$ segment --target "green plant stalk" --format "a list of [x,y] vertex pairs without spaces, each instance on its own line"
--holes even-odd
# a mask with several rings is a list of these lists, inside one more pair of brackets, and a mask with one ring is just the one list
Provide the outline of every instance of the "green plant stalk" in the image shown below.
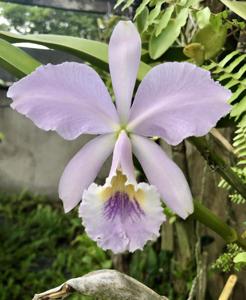
[[197,200],[194,200],[194,213],[190,216],[194,218],[201,223],[215,232],[223,238],[227,243],[231,243],[233,242],[237,244],[241,247],[245,249],[246,249],[246,240],[241,238],[234,228],[231,227],[224,222],[207,208]]
[[196,137],[192,137],[188,139],[197,149],[208,163],[210,167],[220,174],[233,188],[245,198],[246,198],[246,186],[239,177],[235,174],[231,168],[212,148],[204,137],[194,138]]

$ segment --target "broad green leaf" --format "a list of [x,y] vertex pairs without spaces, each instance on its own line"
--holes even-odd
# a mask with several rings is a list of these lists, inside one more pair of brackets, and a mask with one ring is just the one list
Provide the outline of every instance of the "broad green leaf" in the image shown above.
[[163,29],[164,30],[168,24],[169,20],[170,21],[172,14],[174,10],[174,5],[169,6],[166,10],[165,10],[160,19],[157,26],[156,27],[155,35],[156,37],[159,36]]
[[183,51],[186,56],[192,58],[195,62],[198,65],[202,65],[204,61],[205,52],[204,50],[204,46],[199,43],[192,43],[185,46]]
[[120,6],[120,5],[126,1],[127,0],[118,0],[115,5],[114,8],[115,9]]
[[238,254],[234,257],[233,262],[236,263],[246,263],[246,252],[242,252]]
[[138,15],[141,14],[142,10],[143,11],[150,1],[151,0],[143,0],[140,6],[137,8],[136,13],[134,17],[134,21]]
[[211,14],[209,7],[206,7],[201,10],[199,10],[196,14],[197,23],[200,29],[204,28],[205,26],[209,24],[209,22]]
[[187,0],[186,5],[185,3],[185,7],[189,8],[187,7],[193,7],[194,6],[195,7],[199,4],[200,0]]
[[153,24],[155,20],[159,15],[161,11],[161,9],[162,3],[165,1],[159,1],[156,5],[154,9],[152,10],[151,11],[149,15],[148,20],[149,25]]
[[139,32],[142,33],[147,29],[148,25],[148,19],[149,11],[147,7],[145,7],[143,11],[142,10],[141,14],[137,16],[136,20],[136,24]]
[[59,35],[44,34],[22,35],[6,32],[0,32],[0,37],[10,42],[18,43],[19,42],[27,42],[34,43],[46,46],[52,49],[56,49],[68,52],[82,59],[91,63],[98,63],[101,68],[107,68],[107,45],[103,43],[84,39],[75,37],[71,37]]
[[35,59],[33,58],[25,52],[17,47],[12,45],[6,41],[2,39],[0,39],[0,64],[4,69],[8,71],[12,74],[17,77],[22,77],[28,74],[37,68],[41,63]]
[[179,0],[178,4],[181,6],[186,6],[187,2],[187,0]]
[[232,11],[241,17],[245,20],[246,20],[246,1],[237,1],[223,0],[219,0],[225,5]]
[[[27,35],[22,35],[6,32],[0,32],[0,37],[10,42],[18,43],[19,42],[27,42],[34,43],[42,45],[49,47],[48,48],[61,50],[67,53],[70,53],[83,60],[90,63],[95,66],[99,67],[104,70],[108,71],[108,48],[107,44],[101,42],[95,41],[74,37],[65,36],[59,35],[41,34]],[[141,81],[150,68],[147,64],[141,62],[139,68],[138,79]]]
[[128,0],[126,4],[123,6],[122,11],[123,11],[131,6],[134,2],[134,0]]
[[204,46],[205,50],[205,58],[208,59],[213,57],[218,54],[219,50],[220,51],[224,44],[226,39],[227,28],[223,25],[218,28],[214,28],[214,26],[210,24],[208,24],[208,25],[198,31],[195,36],[193,40],[193,42],[202,44]]
[[149,46],[149,50],[150,56],[153,60],[158,58],[165,53],[168,49],[175,41],[179,35],[182,27],[186,24],[186,22],[188,15],[189,9],[187,8],[182,8],[179,13],[174,20],[171,20],[166,27],[158,37],[155,36],[155,33],[153,33],[150,39]]

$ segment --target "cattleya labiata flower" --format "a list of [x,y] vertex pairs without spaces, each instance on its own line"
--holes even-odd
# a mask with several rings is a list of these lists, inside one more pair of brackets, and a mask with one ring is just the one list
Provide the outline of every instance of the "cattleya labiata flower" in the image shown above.
[[[32,73],[14,84],[8,91],[8,97],[13,98],[12,107],[32,120],[40,129],[57,131],[66,140],[72,140],[85,133],[99,135],[86,144],[67,165],[60,180],[59,187],[59,195],[63,202],[65,211],[70,211],[81,201],[79,212],[88,235],[104,249],[110,249],[116,253],[141,249],[147,241],[155,239],[159,234],[160,226],[165,219],[161,203],[161,199],[176,213],[184,219],[193,212],[192,196],[185,177],[179,168],[150,137],[159,136],[171,145],[176,145],[188,136],[202,136],[215,126],[218,120],[229,112],[230,106],[226,102],[230,97],[230,92],[211,79],[209,72],[189,63],[170,62],[161,64],[152,68],[140,84],[132,105],[132,99],[141,53],[141,42],[139,34],[132,23],[122,21],[117,24],[112,34],[109,45],[109,65],[116,102],[115,106],[102,80],[92,68],[84,64],[69,62],[58,65],[48,65],[39,67]],[[113,152],[111,171],[103,186],[93,183],[102,165]],[[146,183],[137,183],[134,171],[132,151],[140,163],[150,184]]]

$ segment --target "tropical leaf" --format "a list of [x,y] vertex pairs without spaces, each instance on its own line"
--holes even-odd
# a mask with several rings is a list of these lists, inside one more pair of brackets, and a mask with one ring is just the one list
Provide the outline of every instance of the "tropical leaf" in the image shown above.
[[199,9],[197,13],[196,14],[196,20],[199,27],[200,28],[202,29],[203,28],[207,25],[209,24],[209,22],[211,14],[209,7],[206,7],[204,8],[200,10]]
[[154,22],[160,14],[161,12],[161,7],[164,2],[164,0],[160,0],[162,1],[158,1],[155,6],[154,9],[152,9],[149,15],[148,20],[148,24],[150,25],[154,23]]
[[[27,35],[22,35],[6,32],[0,31],[0,37],[10,42],[18,43],[19,42],[28,42],[42,45],[46,46],[51,49],[56,49],[61,50],[67,53],[71,53],[84,61],[88,62],[104,70],[108,71],[108,45],[104,43],[75,37],[64,36],[60,35],[41,34]],[[138,79],[142,80],[144,76],[150,68],[147,64],[141,62],[139,68]]]
[[[244,183],[246,184],[246,126],[244,127],[239,127],[238,125],[238,127],[234,134],[233,142],[233,146],[235,150],[235,153],[238,159],[237,165],[233,168],[233,170]],[[230,193],[229,197],[231,201],[237,204],[239,204],[246,203],[246,199],[236,191],[223,179],[219,182],[219,187],[221,187],[229,191]]]
[[131,6],[134,2],[134,0],[128,0],[124,6],[123,5],[122,11],[123,11]]
[[231,116],[238,120],[240,119],[242,121],[238,124],[242,126],[245,119],[246,109],[246,78],[245,80],[246,66],[245,62],[246,60],[246,54],[241,53],[238,49],[229,54],[223,59],[219,63],[212,62],[208,65],[203,67],[208,70],[209,70],[218,81],[227,88],[231,90],[233,94],[230,100],[230,104],[232,104]]
[[246,1],[237,1],[223,0],[219,0],[224,4],[232,11],[241,17],[245,20],[246,20]]
[[143,0],[142,2],[137,9],[134,17],[134,21],[136,19],[138,15],[140,15],[145,8],[150,2],[152,0]]
[[145,7],[143,11],[138,15],[136,19],[136,23],[139,33],[142,33],[147,29],[148,25],[148,19],[149,11],[147,7]]
[[242,252],[238,254],[234,257],[233,262],[236,263],[246,263],[246,252]]
[[205,58],[207,59],[215,57],[221,50],[226,40],[227,28],[222,24],[218,27],[217,28],[211,24],[208,24],[201,29],[197,32],[193,39],[193,42],[198,43],[199,43],[204,46],[205,52]]
[[187,8],[182,8],[176,17],[176,18],[171,20],[163,31],[156,37],[154,31],[150,39],[149,46],[149,50],[150,56],[153,60],[158,58],[165,53],[168,49],[175,41],[179,35],[182,27],[186,24],[187,16],[188,18],[189,9]]
[[160,35],[161,32],[165,29],[168,24],[170,20],[175,7],[174,5],[170,5],[169,7],[165,9],[163,13],[160,17],[159,21],[156,27],[155,32],[156,37]]
[[[235,154],[236,152],[238,159],[239,157],[239,162],[236,164],[239,166],[245,166],[246,169],[246,126],[244,127],[239,127],[238,125],[238,129],[235,132],[235,136],[233,140],[233,146],[235,149]],[[245,176],[246,178],[246,173]]]
[[115,3],[114,9],[115,9],[121,5],[126,1],[124,0],[117,0],[116,5]]
[[25,75],[28,74],[38,67],[41,63],[35,59],[19,48],[13,45],[2,39],[0,39],[0,64],[4,69],[8,71],[15,76],[20,78]]

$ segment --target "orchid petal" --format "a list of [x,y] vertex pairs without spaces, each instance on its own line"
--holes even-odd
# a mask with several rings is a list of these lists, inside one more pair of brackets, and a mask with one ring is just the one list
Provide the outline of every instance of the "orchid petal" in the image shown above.
[[215,126],[218,120],[230,111],[230,105],[225,102],[231,97],[231,92],[212,80],[209,72],[189,63],[181,63],[173,62],[159,65],[153,68],[146,76],[140,85],[137,91],[136,96],[131,109],[128,130],[140,135],[147,136],[159,136],[166,140],[169,144],[175,145],[181,142],[185,138],[191,136],[202,136],[209,132],[210,129]]
[[157,144],[150,140],[146,138],[135,135],[131,135],[131,139],[133,147],[133,151],[140,163],[150,183],[155,186],[162,197],[167,206],[171,208],[174,212],[184,219],[193,212],[193,205],[191,192],[187,182],[184,175],[177,165],[173,162]]
[[12,107],[29,118],[39,127],[45,130],[55,130],[64,138],[70,140],[74,139],[83,133],[96,134],[108,133],[113,131],[118,121],[118,116],[109,94],[104,84],[96,72],[87,65],[73,62],[69,62],[58,65],[48,65],[37,68],[34,72],[12,85],[9,90],[7,96],[13,99]]
[[107,180],[110,182],[113,176],[116,176],[117,170],[121,170],[123,174],[127,176],[128,182],[129,183],[136,183],[134,168],[134,166],[132,156],[132,148],[131,143],[126,133],[122,130],[120,134],[119,135],[114,148],[112,164],[109,176]]
[[115,141],[115,138],[113,134],[107,134],[95,138],[89,142],[74,156],[65,168],[60,180],[59,185],[59,196],[63,202],[65,212],[68,212],[72,209],[81,201],[83,192],[89,185],[93,182],[107,157],[112,153]]
[[111,36],[109,44],[109,64],[113,87],[116,98],[116,105],[122,122],[126,122],[128,119],[129,111],[131,103],[133,91],[135,84],[141,53],[141,40],[136,28],[132,22],[128,21],[120,21],[116,26]]
[[160,197],[154,186],[151,186],[146,183],[142,183],[134,185],[126,185],[127,177],[118,171],[116,176],[112,180],[112,185],[110,188],[106,183],[103,187],[93,184],[84,192],[82,201],[80,206],[79,213],[86,231],[89,236],[94,240],[105,250],[109,249],[116,253],[120,253],[128,250],[132,252],[138,249],[142,249],[148,240],[155,240],[159,235],[160,225],[166,220],[161,206]]

